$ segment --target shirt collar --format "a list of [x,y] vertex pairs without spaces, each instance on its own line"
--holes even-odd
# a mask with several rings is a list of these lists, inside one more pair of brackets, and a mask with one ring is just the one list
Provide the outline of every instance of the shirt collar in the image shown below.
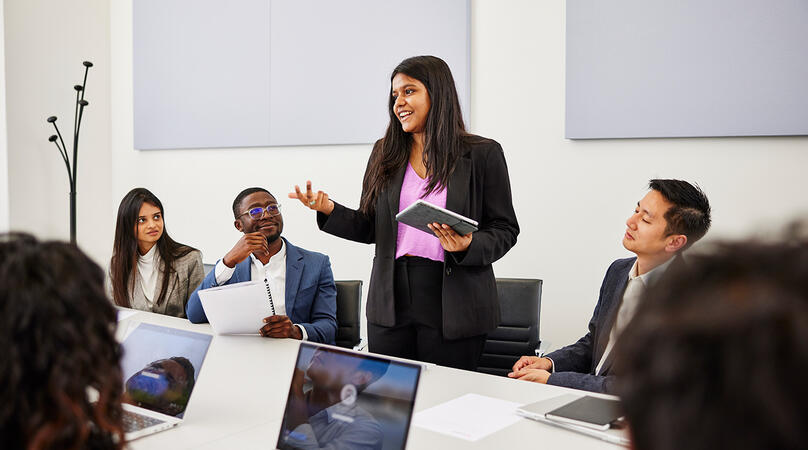
[[635,259],[635,261],[629,273],[629,281],[639,278],[645,286],[655,282],[667,269],[672,262],[676,257],[674,256],[664,263],[641,275],[637,275],[638,269],[638,260]]
[[[277,261],[285,261],[286,257],[286,249],[285,242],[283,238],[278,238],[281,239],[281,248],[276,254],[272,256],[266,266],[272,265]],[[251,253],[250,256],[254,265],[258,267],[264,267],[264,264],[256,257]]]
[[153,262],[156,258],[158,254],[156,250],[157,250],[157,243],[155,243],[147,253],[143,255],[139,255],[139,261],[145,263],[149,263]]

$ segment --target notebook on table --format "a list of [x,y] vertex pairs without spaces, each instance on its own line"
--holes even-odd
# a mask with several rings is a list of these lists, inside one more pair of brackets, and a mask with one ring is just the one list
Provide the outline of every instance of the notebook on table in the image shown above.
[[192,393],[212,338],[210,335],[144,323],[140,323],[126,338],[122,344],[123,352],[121,363],[124,386],[124,432],[127,440],[132,440],[174,427],[182,422]]
[[258,334],[261,327],[265,325],[263,319],[270,316],[275,315],[275,306],[268,281],[266,279],[257,281],[249,281],[214,287],[198,291],[200,300],[208,320],[215,333],[220,334]]
[[278,449],[344,448],[404,449],[407,441],[421,369],[420,365],[325,345],[302,342],[299,348],[277,444]]

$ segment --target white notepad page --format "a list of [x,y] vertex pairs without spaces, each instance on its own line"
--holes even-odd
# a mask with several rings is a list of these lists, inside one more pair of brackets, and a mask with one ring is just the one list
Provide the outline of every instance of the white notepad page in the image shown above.
[[220,334],[258,334],[261,327],[265,325],[263,319],[273,314],[267,294],[267,287],[263,280],[259,281],[251,281],[215,287],[199,291],[200,301],[207,317],[215,333]]

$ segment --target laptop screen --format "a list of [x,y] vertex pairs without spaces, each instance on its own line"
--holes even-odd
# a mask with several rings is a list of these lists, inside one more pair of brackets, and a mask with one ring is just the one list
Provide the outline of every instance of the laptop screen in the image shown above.
[[351,352],[332,347],[303,342],[300,346],[287,401],[277,447],[283,449],[334,447],[338,448],[403,449],[406,443],[421,367],[417,365],[392,360],[378,356]]
[[154,325],[141,322],[123,342],[123,356],[121,362],[126,402],[166,415],[182,418],[212,338],[210,335]]

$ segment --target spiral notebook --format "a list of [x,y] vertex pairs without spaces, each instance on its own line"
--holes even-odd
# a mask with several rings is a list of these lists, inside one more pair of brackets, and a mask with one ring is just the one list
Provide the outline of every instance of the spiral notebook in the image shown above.
[[275,305],[268,280],[264,279],[259,281],[251,281],[219,286],[199,291],[200,301],[210,324],[216,334],[259,334],[259,329],[264,326],[263,319],[270,316],[275,315]]

